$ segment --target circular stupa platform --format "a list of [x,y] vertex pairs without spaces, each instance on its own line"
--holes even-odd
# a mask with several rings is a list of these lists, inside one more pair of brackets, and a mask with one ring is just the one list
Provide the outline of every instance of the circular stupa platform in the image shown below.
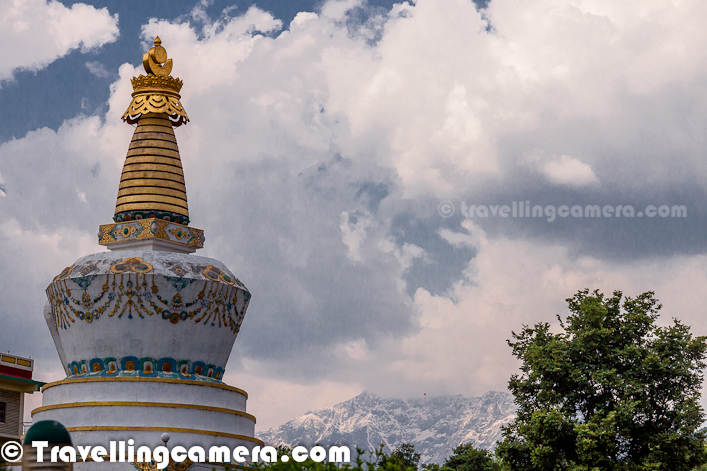
[[200,376],[197,380],[184,380],[166,377],[146,378],[123,376],[108,378],[97,376],[87,376],[48,384],[43,389],[43,405],[32,413],[33,421],[54,420],[66,425],[74,444],[107,447],[110,441],[127,441],[133,438],[136,447],[144,445],[152,447],[161,445],[160,435],[167,430],[171,437],[170,446],[179,445],[187,447],[202,446],[207,450],[211,446],[227,446],[231,450],[238,446],[244,446],[249,449],[263,442],[254,438],[255,417],[246,412],[247,392]]

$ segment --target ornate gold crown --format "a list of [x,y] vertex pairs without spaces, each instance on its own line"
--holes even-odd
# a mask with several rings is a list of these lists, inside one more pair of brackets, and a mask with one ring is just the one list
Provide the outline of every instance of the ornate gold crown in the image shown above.
[[132,101],[122,118],[126,123],[135,124],[144,116],[151,114],[166,114],[174,127],[187,123],[189,119],[180,102],[180,97],[179,93],[183,85],[182,81],[169,75],[172,69],[172,59],[167,59],[167,52],[161,45],[160,37],[155,37],[154,46],[147,53],[143,54],[143,66],[148,75],[140,75],[131,79],[133,88]]
[[179,93],[183,85],[182,80],[170,76],[144,75],[140,75],[137,77],[133,77],[131,80],[132,85],[135,92],[148,89],[153,91],[157,89],[162,90],[170,90]]

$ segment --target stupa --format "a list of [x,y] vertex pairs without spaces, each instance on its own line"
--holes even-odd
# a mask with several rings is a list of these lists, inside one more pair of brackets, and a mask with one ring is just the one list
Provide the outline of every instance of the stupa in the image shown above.
[[[171,76],[172,62],[158,37],[142,59],[146,74],[133,78],[132,100],[122,120],[136,126],[122,172],[113,222],[99,227],[98,242],[111,250],[82,257],[59,273],[48,286],[44,315],[66,374],[66,379],[43,386],[43,406],[33,411],[33,421],[56,420],[66,426],[74,445],[108,446],[109,441],[134,439],[136,445],[159,446],[162,432],[171,435],[170,445],[209,447],[213,445],[252,448],[263,443],[254,438],[255,417],[246,412],[247,393],[223,382],[224,370],[252,295],[221,261],[190,254],[204,245],[204,231],[190,226],[186,187],[174,129],[190,121],[180,101],[181,80]],[[113,463],[99,469],[136,469],[127,463]],[[78,463],[75,469],[86,469],[87,463]]]

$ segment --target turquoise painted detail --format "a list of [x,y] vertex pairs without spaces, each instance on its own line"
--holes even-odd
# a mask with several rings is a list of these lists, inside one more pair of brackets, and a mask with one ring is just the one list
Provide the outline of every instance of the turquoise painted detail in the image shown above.
[[91,359],[71,362],[67,366],[70,373],[68,378],[91,377],[131,377],[193,379],[199,377],[206,378],[220,383],[226,370],[213,364],[207,364],[203,361],[177,360],[167,357],[158,359],[147,357],[126,356],[119,359],[112,357]]

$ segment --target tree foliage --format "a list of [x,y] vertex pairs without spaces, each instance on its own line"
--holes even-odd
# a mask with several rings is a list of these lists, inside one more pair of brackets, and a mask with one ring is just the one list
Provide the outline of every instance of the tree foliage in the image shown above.
[[518,405],[517,418],[504,429],[504,440],[499,443],[497,453],[511,471],[600,470],[624,471],[643,470],[688,471],[705,462],[704,433],[697,430],[704,419],[699,400],[707,344],[704,337],[693,337],[689,328],[675,319],[667,328],[656,325],[660,305],[651,291],[633,298],[625,297],[618,290],[609,298],[598,291],[583,290],[567,300],[570,314],[564,322],[559,315],[561,333],[552,333],[548,322],[525,327],[508,342],[515,357],[522,361],[521,373],[511,377],[509,387]]
[[379,460],[379,469],[391,466],[400,468],[404,470],[412,468],[414,470],[418,469],[421,456],[420,453],[416,452],[414,445],[407,443],[402,443],[401,445],[397,446],[389,456],[381,453]]
[[494,459],[493,453],[489,451],[475,448],[471,443],[458,445],[454,450],[452,455],[446,459],[444,464],[440,467],[439,465],[423,466],[427,471],[501,471],[500,465]]
[[[302,462],[297,462],[292,459],[285,461],[281,459],[283,455],[291,456],[291,450],[286,446],[276,446],[278,453],[278,461],[270,463],[258,462],[252,464],[252,469],[267,471],[408,471],[412,468],[416,469],[420,459],[420,454],[415,451],[414,445],[404,444],[395,449],[389,457],[382,452],[384,444],[379,450],[370,453],[358,448],[355,460],[351,463],[340,464],[326,461],[322,462],[316,462],[309,458]],[[234,468],[227,465],[223,468],[227,471],[235,471],[240,468]]]

